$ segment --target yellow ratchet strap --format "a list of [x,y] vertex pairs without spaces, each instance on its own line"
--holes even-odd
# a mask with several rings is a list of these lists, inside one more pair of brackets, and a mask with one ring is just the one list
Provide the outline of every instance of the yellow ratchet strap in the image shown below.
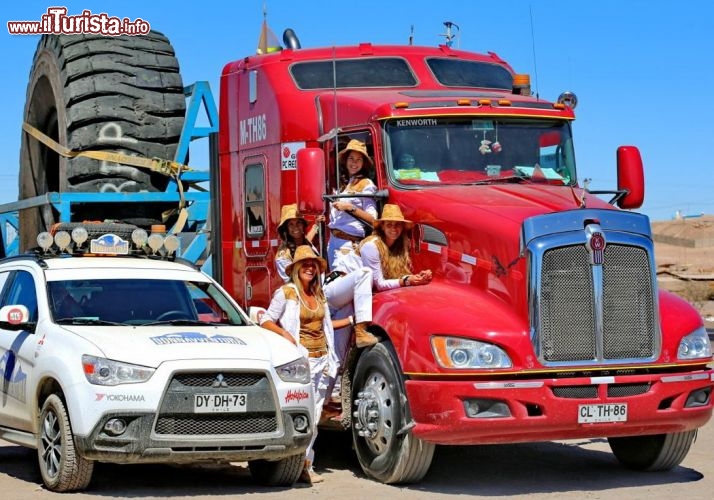
[[148,158],[136,156],[132,156],[106,151],[73,151],[58,143],[25,121],[23,124],[23,130],[57,153],[67,158],[84,157],[142,168],[149,169],[167,176],[177,177],[182,172],[191,170],[188,166],[173,161],[157,158]]

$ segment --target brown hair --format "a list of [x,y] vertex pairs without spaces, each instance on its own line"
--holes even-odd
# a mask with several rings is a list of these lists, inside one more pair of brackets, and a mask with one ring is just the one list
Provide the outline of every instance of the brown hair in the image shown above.
[[399,238],[393,243],[392,247],[387,246],[384,232],[382,227],[375,227],[373,235],[366,238],[360,243],[360,248],[366,243],[373,240],[379,252],[383,275],[385,279],[396,279],[411,273],[411,260],[409,252],[410,240],[409,232],[405,227]]

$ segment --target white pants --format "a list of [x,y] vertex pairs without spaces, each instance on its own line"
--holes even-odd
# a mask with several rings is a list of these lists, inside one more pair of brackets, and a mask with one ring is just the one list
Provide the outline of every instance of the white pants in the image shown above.
[[314,461],[314,452],[313,448],[317,433],[317,429],[320,419],[327,390],[330,385],[331,377],[327,374],[328,366],[328,355],[317,358],[309,358],[311,378],[314,395],[315,412],[314,417],[312,438],[306,451],[306,459],[312,464]]
[[[355,323],[372,322],[372,271],[366,267],[362,267],[332,281],[323,287],[324,292],[331,310],[331,319],[342,319],[354,314]],[[346,327],[335,331],[335,349],[341,364],[346,356],[350,334],[350,328]]]
[[337,237],[331,234],[328,243],[327,255],[328,263],[328,269],[334,269],[334,263],[343,249],[346,251],[352,250],[353,246],[353,242],[349,240],[345,240]]

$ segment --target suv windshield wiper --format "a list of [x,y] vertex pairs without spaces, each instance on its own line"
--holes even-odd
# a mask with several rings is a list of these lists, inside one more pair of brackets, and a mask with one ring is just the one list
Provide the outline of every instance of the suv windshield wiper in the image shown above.
[[174,319],[170,320],[166,320],[154,321],[145,323],[137,326],[145,326],[168,325],[193,326],[202,326],[221,325],[225,325],[224,323],[210,322],[192,319]]
[[102,320],[97,318],[77,317],[72,318],[61,318],[55,321],[57,324],[61,324],[66,325],[66,324],[79,325],[97,325],[116,326],[120,326],[124,323]]

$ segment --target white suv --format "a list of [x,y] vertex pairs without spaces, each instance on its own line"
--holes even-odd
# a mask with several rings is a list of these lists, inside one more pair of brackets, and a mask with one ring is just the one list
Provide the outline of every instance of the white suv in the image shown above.
[[292,485],[303,468],[304,452],[312,436],[314,407],[307,359],[287,340],[253,324],[217,282],[188,264],[160,259],[171,255],[177,243],[154,238],[149,248],[146,233],[137,232],[134,239],[145,257],[96,255],[130,247],[128,241],[112,233],[94,239],[78,230],[37,238],[45,250],[0,261],[0,438],[38,450],[39,464],[44,484],[52,491],[82,490],[88,486],[95,461],[119,463],[190,463],[204,461],[248,461],[254,480],[265,485]]

